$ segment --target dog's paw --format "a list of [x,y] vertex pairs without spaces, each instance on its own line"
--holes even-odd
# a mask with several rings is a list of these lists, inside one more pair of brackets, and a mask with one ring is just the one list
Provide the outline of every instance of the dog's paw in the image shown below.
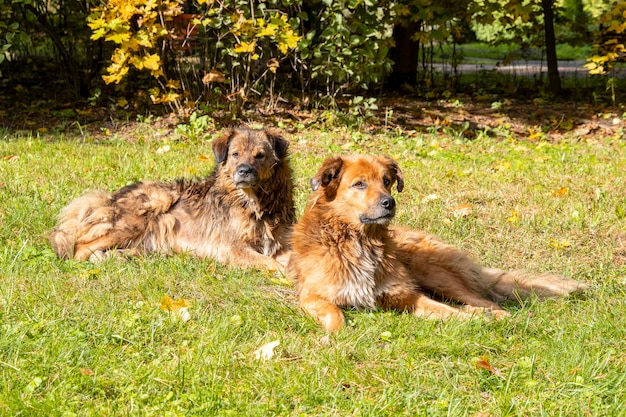
[[101,250],[98,250],[92,252],[88,259],[91,263],[98,264],[102,262],[110,256]]
[[512,316],[510,315],[512,314],[505,310],[499,309],[488,308],[465,305],[459,309],[466,313],[478,317],[492,318],[493,319],[498,320]]

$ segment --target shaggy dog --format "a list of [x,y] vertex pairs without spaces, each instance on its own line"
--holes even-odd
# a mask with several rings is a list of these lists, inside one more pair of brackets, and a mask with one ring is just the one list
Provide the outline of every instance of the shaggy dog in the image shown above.
[[146,252],[174,253],[187,252],[199,257],[214,259],[222,263],[246,267],[263,267],[274,270],[283,268],[275,258],[287,249],[289,231],[296,219],[292,192],[293,188],[292,174],[287,157],[288,142],[276,133],[270,131],[238,128],[211,142],[217,164],[211,175],[199,181],[180,180],[170,183],[144,181],[133,184],[113,193],[94,191],[72,201],[59,215],[59,222],[48,237],[58,257],[97,260],[107,255],[123,253],[136,254]]
[[[404,184],[402,173],[396,162],[387,157],[354,155],[327,159],[310,183],[314,191],[302,218],[294,227],[291,240],[292,252],[287,268],[287,276],[295,281],[301,306],[329,331],[336,331],[344,325],[343,307],[374,309],[378,308],[408,311],[417,316],[448,317],[453,315],[466,317],[485,312],[497,317],[508,315],[498,303],[510,298],[528,296],[532,293],[542,296],[564,296],[574,291],[586,288],[585,284],[553,274],[533,275],[519,271],[507,271],[485,268],[474,262],[466,253],[423,232],[389,225],[395,213],[396,203],[390,192],[395,182],[400,193]],[[465,304],[459,308],[437,301],[425,294],[430,294]]]

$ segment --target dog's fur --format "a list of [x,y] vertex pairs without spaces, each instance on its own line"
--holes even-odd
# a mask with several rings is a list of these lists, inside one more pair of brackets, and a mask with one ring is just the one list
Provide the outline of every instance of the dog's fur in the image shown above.
[[[498,303],[510,298],[530,296],[533,292],[539,296],[563,296],[585,288],[585,284],[553,274],[532,275],[521,271],[507,271],[485,268],[476,263],[464,252],[420,231],[388,225],[395,213],[395,201],[391,195],[391,188],[396,182],[398,191],[402,191],[404,180],[398,164],[390,158],[359,155],[352,155],[327,159],[310,183],[314,191],[303,216],[294,227],[291,240],[292,250],[286,276],[295,280],[301,306],[330,331],[336,331],[344,325],[343,307],[374,309],[379,308],[411,312],[415,315],[442,318],[454,315],[464,317],[486,313],[498,317],[508,315]],[[459,308],[437,301],[425,294],[431,294],[466,305]]]
[[263,267],[274,270],[283,268],[276,258],[287,249],[289,232],[296,219],[294,206],[292,172],[287,158],[288,142],[275,132],[237,128],[212,142],[212,149],[216,159],[216,167],[209,177],[196,181],[180,180],[170,183],[142,181],[123,188],[116,192],[94,191],[76,199],[61,211],[58,224],[48,238],[59,257],[98,260],[104,256],[123,253],[136,254],[146,252],[174,253],[187,252],[203,258],[212,258],[222,263],[246,267]]

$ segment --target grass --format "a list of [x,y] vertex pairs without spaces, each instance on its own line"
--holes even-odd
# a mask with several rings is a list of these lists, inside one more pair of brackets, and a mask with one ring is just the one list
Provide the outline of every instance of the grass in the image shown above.
[[[480,42],[471,42],[455,46],[457,53],[461,53],[463,58],[463,63],[490,63],[495,64],[510,56],[515,60],[546,60],[545,53],[542,57],[541,51],[535,48],[524,51],[516,43],[508,44],[492,45]],[[593,52],[591,46],[580,46],[576,47],[565,44],[558,44],[556,48],[557,56],[559,60],[572,60],[585,61]],[[449,57],[453,52],[452,45],[444,44],[441,48],[442,53]]]
[[[138,416],[269,415],[306,416],[394,416],[401,415],[462,416],[621,415],[626,398],[626,329],[622,323],[626,312],[626,232],[626,143],[614,139],[592,138],[561,143],[521,142],[483,137],[470,143],[441,134],[425,134],[409,131],[367,136],[350,131],[330,132],[310,131],[290,136],[299,212],[305,205],[308,181],[324,157],[341,152],[385,152],[402,162],[407,189],[397,196],[400,208],[396,222],[432,231],[492,266],[557,271],[593,285],[585,297],[511,304],[512,318],[500,321],[423,320],[398,313],[347,311],[348,327],[329,337],[298,308],[292,287],[283,277],[261,271],[236,269],[186,256],[152,256],[94,264],[56,259],[44,237],[66,202],[92,187],[115,189],[140,178],[165,179],[206,174],[211,169],[209,141],[168,142],[170,152],[160,153],[164,139],[131,143],[122,140],[94,141],[87,137],[36,137],[3,131],[0,142],[0,415],[45,416],[134,415]],[[158,309],[163,294],[190,300],[192,321],[182,322]],[[272,360],[257,361],[253,351],[273,340],[281,341]],[[455,217],[455,208],[467,203],[472,211],[468,217]]]

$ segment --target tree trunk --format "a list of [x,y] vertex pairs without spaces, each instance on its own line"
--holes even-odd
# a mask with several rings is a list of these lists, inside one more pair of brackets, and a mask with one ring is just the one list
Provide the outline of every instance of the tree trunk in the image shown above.
[[542,5],[544,16],[545,42],[548,72],[548,87],[551,93],[557,95],[561,93],[561,82],[558,67],[558,62],[556,52],[556,40],[554,26],[553,0],[542,0]]
[[399,24],[395,25],[393,35],[395,46],[389,50],[389,58],[394,62],[392,73],[389,75],[387,85],[389,90],[399,90],[403,84],[415,85],[417,81],[417,75],[419,51],[419,43],[411,37],[420,30],[421,22],[410,22],[406,27]]

